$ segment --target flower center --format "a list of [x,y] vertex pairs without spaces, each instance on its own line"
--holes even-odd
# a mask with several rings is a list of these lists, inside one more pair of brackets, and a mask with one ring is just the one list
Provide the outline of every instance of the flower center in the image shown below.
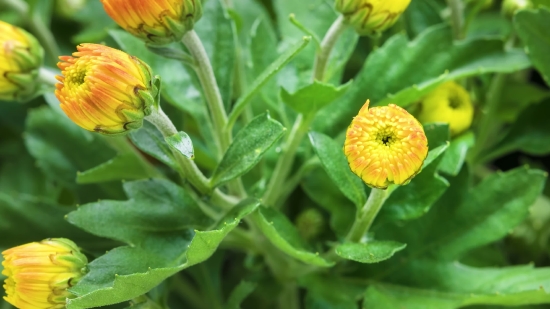
[[459,97],[455,96],[450,96],[448,100],[449,107],[453,109],[458,109],[462,104],[462,103]]
[[65,75],[65,79],[64,83],[66,87],[73,88],[77,88],[81,85],[85,83],[85,78],[87,75],[88,65],[84,65],[81,61],[78,61],[68,68],[64,75]]
[[389,147],[394,144],[397,140],[397,138],[395,134],[391,128],[384,128],[379,131],[376,136],[376,139],[381,145]]

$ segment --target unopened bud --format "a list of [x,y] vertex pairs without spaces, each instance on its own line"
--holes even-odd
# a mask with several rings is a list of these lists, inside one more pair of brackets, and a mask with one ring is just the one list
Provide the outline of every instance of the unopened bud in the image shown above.
[[352,26],[361,35],[377,35],[392,26],[406,9],[409,5],[411,0],[336,0],[335,5],[336,10],[342,14],[346,22]]
[[525,9],[533,7],[532,1],[528,0],[504,0],[502,4],[501,11],[503,15],[507,17],[512,18],[517,11],[523,9]]
[[304,239],[309,240],[314,238],[318,236],[322,232],[325,221],[322,214],[318,210],[313,208],[309,208],[301,212],[297,217],[295,222],[298,230],[300,234]]

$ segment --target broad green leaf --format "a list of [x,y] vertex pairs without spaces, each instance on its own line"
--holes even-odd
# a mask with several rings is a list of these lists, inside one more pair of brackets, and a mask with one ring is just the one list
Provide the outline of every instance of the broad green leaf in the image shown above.
[[320,256],[319,252],[312,252],[307,248],[308,246],[300,236],[296,228],[285,215],[272,208],[260,207],[255,214],[257,219],[256,221],[263,234],[280,250],[289,255],[305,263],[322,267],[331,267],[334,263],[326,260]]
[[313,83],[303,88],[292,94],[289,93],[286,89],[282,88],[280,94],[282,101],[297,112],[306,115],[312,115],[340,97],[348,90],[352,83],[351,82],[339,87],[329,84],[323,83],[315,80]]
[[488,10],[477,15],[470,23],[467,30],[466,37],[471,38],[497,37],[505,40],[510,37],[511,32],[512,34],[513,27],[512,23],[510,19],[499,12],[492,10]]
[[475,142],[475,138],[474,134],[470,131],[468,131],[455,138],[450,142],[449,147],[446,151],[439,166],[439,170],[444,173],[452,176],[456,176],[460,171],[466,159],[467,154],[469,149],[473,146]]
[[72,16],[74,20],[78,21],[82,26],[83,30],[71,38],[71,41],[76,44],[83,42],[99,42],[105,39],[108,35],[108,30],[116,28],[116,23],[107,15],[100,2],[94,1],[87,1],[85,7]]
[[256,289],[257,285],[256,283],[249,282],[245,281],[241,281],[232,291],[226,304],[223,309],[239,309],[241,308],[240,304]]
[[509,123],[513,123],[524,109],[530,105],[537,103],[539,103],[545,99],[550,98],[550,90],[544,88],[538,85],[531,83],[521,83],[514,81],[507,80],[501,95],[501,101],[499,105],[499,108],[496,112],[496,116],[503,121]]
[[[235,207],[230,213],[220,220],[212,230],[200,231],[189,228],[183,229],[178,233],[165,229],[164,235],[159,234],[154,240],[135,247],[120,247],[113,250],[95,260],[88,265],[90,271],[78,284],[70,289],[78,297],[67,301],[67,309],[82,309],[108,305],[130,300],[147,292],[175,273],[204,261],[212,255],[227,234],[237,227],[242,218],[256,209],[260,204],[255,200],[250,199],[244,201]],[[178,212],[176,216],[186,216]]]
[[413,38],[421,34],[425,30],[431,26],[443,23],[440,13],[444,8],[444,5],[436,0],[416,0],[411,2],[409,6],[403,14],[403,19],[409,36]]
[[184,132],[179,132],[171,136],[165,138],[166,143],[174,150],[177,151],[186,157],[190,159],[194,159],[194,153],[192,141],[190,137]]
[[142,128],[138,130],[130,132],[129,136],[131,140],[136,147],[174,169],[177,169],[177,164],[173,155],[161,132],[152,124],[147,121],[145,121]]
[[542,75],[547,84],[550,85],[550,56],[548,52],[550,48],[550,40],[548,36],[548,30],[550,27],[550,10],[547,8],[541,8],[537,10],[524,10],[516,14],[514,18],[515,27],[519,36],[525,44],[529,55],[533,63],[533,64]]
[[518,168],[505,173],[496,173],[486,178],[472,190],[468,188],[468,174],[466,169],[451,181],[451,186],[426,215],[419,219],[397,227],[393,225],[387,225],[377,230],[377,238],[391,239],[408,244],[407,254],[414,255],[432,256],[444,260],[455,260],[470,250],[493,242],[505,236],[527,216],[529,207],[533,204],[540,193],[546,180],[545,172],[523,168]]
[[426,136],[428,140],[428,146],[430,151],[431,151],[443,145],[446,145],[450,139],[450,134],[449,125],[446,123],[430,123],[423,126],[424,131]]
[[351,226],[356,214],[356,207],[337,187],[327,174],[323,168],[317,168],[304,177],[301,183],[301,187],[307,195],[312,200],[321,207],[330,213],[330,225],[332,229],[340,238],[344,238]]
[[393,241],[370,241],[366,243],[347,243],[338,245],[335,250],[340,257],[362,263],[377,263],[389,259],[397,252],[406,248],[406,244]]
[[[385,105],[389,103],[405,106],[415,102],[444,82],[485,73],[496,72],[507,73],[530,67],[530,62],[526,55],[520,50],[514,49],[504,52],[503,41],[485,38],[466,40],[458,44],[453,44],[451,31],[447,27],[435,26],[425,31],[412,42],[408,42],[406,37],[401,34],[396,35],[389,40],[381,47],[370,54],[363,67],[354,80],[353,84],[343,97],[320,112],[314,124],[315,130],[329,132],[334,135],[349,125],[350,119],[357,114],[361,106],[369,98],[374,105]],[[426,59],[430,59],[430,65],[426,65]]]
[[547,138],[550,131],[550,123],[546,117],[550,111],[550,100],[545,100],[544,102],[531,106],[522,112],[512,126],[509,131],[487,156],[486,160],[495,158],[509,152],[518,150],[535,155],[544,155],[550,153],[550,145]]
[[361,207],[366,201],[365,187],[361,179],[351,171],[341,145],[339,145],[331,138],[323,134],[315,132],[311,132],[309,135],[312,145],[324,168],[329,176],[346,197],[352,201],[357,207]]
[[212,182],[213,186],[217,186],[236,178],[244,174],[254,167],[261,159],[265,152],[276,142],[281,138],[286,129],[278,122],[270,117],[267,112],[255,118],[236,135],[234,140],[226,152],[219,165],[212,176]]
[[306,288],[307,292],[305,300],[305,309],[357,309],[357,303],[362,297],[365,288],[363,284],[351,283],[340,277],[315,274],[300,277],[298,281],[300,286]]
[[106,182],[116,180],[130,180],[141,179],[155,176],[145,167],[143,165],[142,161],[132,153],[125,153],[119,155],[108,161],[91,169],[82,172],[78,172],[76,180],[78,184],[84,184]]
[[212,0],[203,3],[203,16],[196,24],[195,30],[199,36],[210,59],[222,98],[227,110],[230,105],[232,94],[234,76],[235,56],[235,46],[236,36],[233,22],[226,10],[223,0]]
[[304,37],[301,41],[290,47],[267,67],[254,82],[247,92],[239,98],[229,116],[229,123],[228,127],[232,126],[240,114],[253,97],[260,91],[265,84],[291,60],[310,42],[310,38]]
[[203,228],[211,224],[211,220],[204,215],[194,199],[180,187],[167,180],[159,179],[150,179],[123,183],[125,191],[130,200],[126,201],[101,201],[80,206],[77,210],[70,213],[67,218],[69,222],[91,233],[101,236],[123,241],[133,246],[139,245],[152,239],[163,238],[184,233],[191,228]]
[[48,176],[61,182],[65,185],[74,187],[76,176],[78,171],[84,171],[101,164],[115,156],[115,152],[101,139],[100,135],[89,132],[79,127],[73,123],[66,117],[53,111],[47,107],[42,107],[32,110],[29,114],[26,125],[25,143],[30,153],[36,158],[38,166]]

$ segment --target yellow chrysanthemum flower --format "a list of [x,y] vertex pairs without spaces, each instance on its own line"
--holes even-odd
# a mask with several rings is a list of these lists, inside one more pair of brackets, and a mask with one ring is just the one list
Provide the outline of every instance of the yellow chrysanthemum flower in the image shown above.
[[110,17],[120,26],[130,33],[151,45],[164,45],[175,41],[179,41],[187,31],[193,29],[194,23],[199,20],[202,15],[202,0],[158,0],[154,1],[140,0],[101,0],[105,10]]
[[55,94],[61,103],[61,107],[68,117],[84,129],[110,135],[123,134],[130,130],[140,128],[143,122],[143,118],[151,113],[151,108],[158,90],[152,85],[152,73],[150,67],[142,61],[119,50],[102,45],[94,44],[82,44],[77,47],[78,51],[71,56],[62,56],[58,66],[62,71],[62,76],[56,76],[61,83],[57,84]]
[[0,100],[6,100],[23,101],[29,98],[34,92],[36,84],[35,81],[38,75],[38,70],[42,63],[44,53],[42,48],[35,38],[24,30],[10,24],[0,21]]
[[3,298],[18,309],[58,309],[65,308],[66,299],[74,297],[67,289],[77,283],[86,272],[87,259],[73,242],[67,239],[59,238],[30,243],[9,249],[3,252],[4,260],[2,264],[4,268],[2,274],[7,276],[4,285],[7,295]]
[[344,151],[352,171],[361,178],[368,186],[384,189],[393,183],[401,185],[407,184],[420,170],[428,152],[428,142],[422,126],[417,120],[404,109],[393,104],[388,106],[369,108],[369,101],[367,101],[352,122],[347,131],[346,136]]
[[469,128],[473,119],[474,109],[468,92],[461,86],[454,82],[447,82],[439,87],[424,98],[420,104],[420,111],[417,118],[423,123],[434,122],[442,122],[449,123],[450,130],[452,136],[456,136]]
[[344,17],[346,22],[353,26],[360,35],[376,35],[382,32],[392,26],[406,9],[409,5],[411,0],[336,0],[336,10],[340,12]]

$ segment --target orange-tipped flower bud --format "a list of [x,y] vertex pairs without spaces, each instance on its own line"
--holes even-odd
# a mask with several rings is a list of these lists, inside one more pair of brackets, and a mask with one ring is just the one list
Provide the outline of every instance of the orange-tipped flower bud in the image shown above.
[[335,7],[344,17],[346,22],[355,28],[356,31],[361,35],[377,35],[392,26],[406,9],[412,0],[336,0]]
[[468,93],[462,86],[454,82],[447,82],[437,88],[423,99],[420,104],[420,111],[417,118],[423,123],[434,122],[444,122],[449,124],[451,135],[456,136],[469,128],[472,122],[474,111],[472,102]]
[[362,178],[367,185],[377,188],[384,189],[393,183],[401,185],[407,184],[420,170],[428,152],[428,142],[422,126],[417,120],[404,109],[393,104],[388,106],[369,108],[369,101],[367,101],[352,122],[347,131],[344,149],[351,169],[355,174]]
[[61,107],[68,117],[84,129],[110,135],[124,134],[131,130],[140,128],[143,122],[143,118],[151,113],[151,109],[158,91],[152,82],[152,73],[150,67],[144,62],[119,50],[102,45],[94,44],[82,44],[77,47],[78,51],[71,56],[62,56],[58,66],[62,71],[62,76],[57,76],[59,82],[55,94],[61,103]]
[[42,63],[44,51],[40,45],[34,37],[22,29],[7,23],[0,21],[0,100],[24,101],[30,98],[34,93],[36,86],[36,80],[38,76],[38,71]]
[[50,309],[65,308],[66,299],[74,297],[67,289],[77,283],[83,277],[87,270],[87,259],[73,242],[67,239],[49,239],[39,242],[34,242],[9,249],[3,252],[4,260],[2,264],[4,268],[2,274],[7,276],[4,286],[7,294],[4,298],[7,302],[20,309]]
[[198,21],[202,15],[202,0],[158,0],[154,1],[142,0],[101,0],[105,10],[110,17],[120,26],[130,33],[151,45],[163,45],[168,44],[174,41],[179,41],[187,31],[193,29],[194,23]]

